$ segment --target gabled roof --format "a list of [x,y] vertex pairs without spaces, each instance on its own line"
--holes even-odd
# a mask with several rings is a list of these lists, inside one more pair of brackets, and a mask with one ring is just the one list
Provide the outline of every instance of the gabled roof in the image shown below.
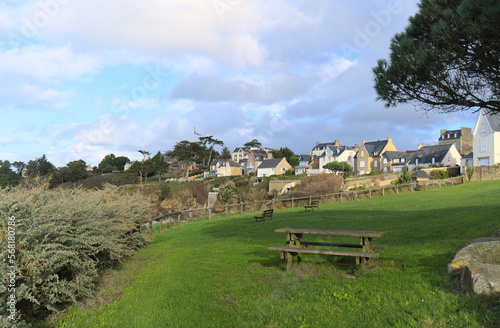
[[431,177],[427,172],[422,170],[419,170],[417,171],[410,176],[413,178],[429,178]]
[[[456,130],[447,130],[443,133],[440,136],[439,140],[450,139],[460,138],[462,135],[462,130],[460,129]],[[456,133],[457,137],[454,136]]]
[[415,164],[417,158],[419,164],[428,163],[432,163],[432,158],[434,158],[436,163],[442,162],[446,155],[449,151],[451,147],[454,147],[454,144],[448,144],[444,145],[425,146],[416,151],[409,163],[411,164]]
[[299,162],[305,161],[306,162],[310,162],[312,159],[311,155],[300,155],[299,160]]
[[491,128],[494,132],[500,132],[500,115],[489,113],[491,114],[488,114],[484,113],[484,116],[488,122]]
[[210,165],[212,166],[217,165],[218,162],[220,165],[221,166],[226,166],[227,162],[228,163],[230,167],[240,167],[240,164],[232,160],[218,159],[216,160],[214,160]]
[[377,141],[371,142],[366,142],[364,145],[370,156],[376,156],[380,155],[381,152],[388,143],[388,140],[384,140],[380,141],[381,140]]
[[277,167],[283,160],[283,158],[278,158],[274,159],[267,159],[263,161],[262,162],[259,166],[258,169],[273,168]]

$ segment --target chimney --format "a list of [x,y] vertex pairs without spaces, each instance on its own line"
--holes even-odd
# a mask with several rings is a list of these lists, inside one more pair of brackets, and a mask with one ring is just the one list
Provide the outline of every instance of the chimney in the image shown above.
[[418,144],[417,149],[420,150],[423,146],[423,144]]
[[362,140],[362,144],[363,146],[366,142],[366,140]]
[[340,144],[339,145],[339,140],[335,140],[334,142],[334,146],[339,146]]
[[316,142],[316,146],[317,146],[322,142]]
[[389,143],[392,143],[392,139],[394,139],[392,137],[388,137],[387,140]]

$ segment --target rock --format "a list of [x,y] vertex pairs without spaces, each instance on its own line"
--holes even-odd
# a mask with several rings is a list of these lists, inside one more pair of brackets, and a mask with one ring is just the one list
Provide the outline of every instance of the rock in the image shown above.
[[461,288],[467,291],[476,293],[477,294],[484,294],[488,295],[500,293],[500,265],[480,263],[471,263],[463,270],[460,281]]
[[480,237],[482,238],[477,238],[470,241],[465,244],[468,245],[475,243],[481,242],[496,241],[500,241],[500,237]]
[[488,237],[486,238],[480,238],[469,242],[467,246],[458,251],[453,260],[448,266],[448,273],[455,276],[460,275],[462,288],[472,292],[489,294],[500,293],[500,240],[497,238],[492,239]]

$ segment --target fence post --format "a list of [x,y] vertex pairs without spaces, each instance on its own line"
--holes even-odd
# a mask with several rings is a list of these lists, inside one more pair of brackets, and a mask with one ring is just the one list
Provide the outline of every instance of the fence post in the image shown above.
[[292,196],[292,210],[294,207],[294,199]]
[[243,213],[243,209],[244,207],[243,203],[240,203],[240,215],[244,214]]
[[255,200],[254,203],[254,212],[258,211],[257,210],[257,200]]
[[177,219],[177,225],[180,225],[180,220],[181,214],[179,211]]
[[228,207],[226,203],[225,205],[225,217],[229,216],[228,215]]
[[159,233],[162,234],[162,218],[163,220],[162,216],[159,220]]
[[193,221],[193,209],[191,208],[189,212],[189,220],[191,224]]

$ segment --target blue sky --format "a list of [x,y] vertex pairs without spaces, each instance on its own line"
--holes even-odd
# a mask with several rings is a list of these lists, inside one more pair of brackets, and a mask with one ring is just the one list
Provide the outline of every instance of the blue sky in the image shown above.
[[440,129],[457,129],[462,126],[475,127],[476,113],[441,114],[418,111],[411,105],[388,109],[375,99],[371,69],[379,58],[388,58],[390,39],[407,25],[409,17],[418,11],[417,0],[384,1],[278,0],[165,0],[161,1],[109,0],[105,1],[47,0],[7,0],[0,3],[0,160],[27,161],[45,154],[57,167],[80,158],[95,166],[109,153],[140,160],[139,148],[153,152],[171,150],[177,141],[193,139],[194,126],[201,135],[213,135],[231,149],[255,138],[268,148],[290,147],[297,155],[309,152],[317,142],[339,140],[342,145],[361,144],[362,140],[370,141],[392,137],[398,150],[415,149],[418,144],[437,144]]

